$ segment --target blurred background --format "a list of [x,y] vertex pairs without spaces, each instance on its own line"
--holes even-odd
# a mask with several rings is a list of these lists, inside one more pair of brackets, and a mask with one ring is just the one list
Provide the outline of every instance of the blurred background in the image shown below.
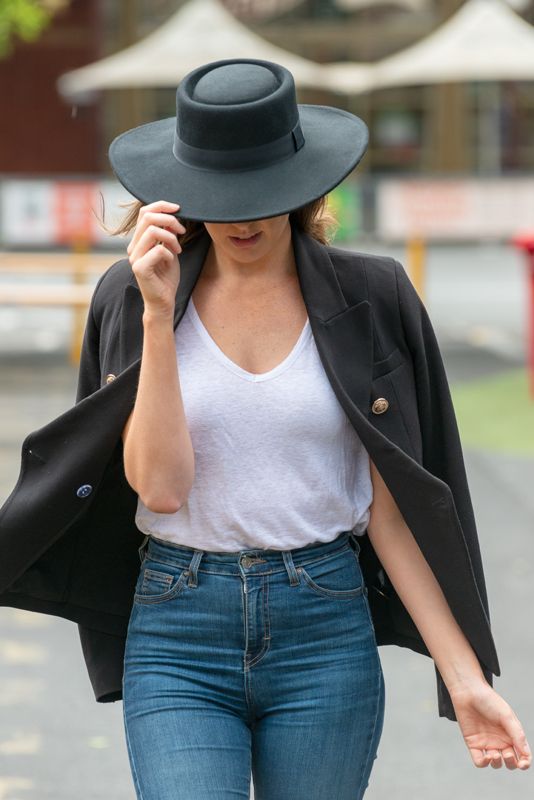
[[[294,74],[299,102],[338,106],[362,116],[370,130],[370,146],[360,165],[328,198],[339,222],[333,244],[356,251],[393,255],[403,263],[429,312],[439,340],[457,413],[485,568],[493,630],[503,672],[494,687],[512,704],[534,746],[534,690],[529,679],[534,643],[530,610],[534,593],[534,0],[80,0],[1,0],[0,13],[0,508],[18,480],[22,439],[74,404],[79,352],[90,296],[100,274],[125,254],[128,238],[108,235],[99,223],[118,224],[131,197],[115,180],[106,155],[110,143],[122,131],[175,113],[175,88],[184,75],[204,62],[233,57],[265,58],[285,64]],[[122,703],[96,705],[84,666],[76,627],[64,619],[0,608],[0,800],[134,799],[122,727]],[[384,730],[366,798],[448,799],[452,792],[461,800],[532,797],[534,788],[532,773],[475,769],[457,726],[437,717],[433,663],[405,648],[381,647],[387,694]]]

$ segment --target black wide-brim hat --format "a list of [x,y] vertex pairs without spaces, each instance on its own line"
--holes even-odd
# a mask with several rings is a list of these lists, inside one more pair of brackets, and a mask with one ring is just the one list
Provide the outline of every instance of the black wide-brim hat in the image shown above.
[[179,218],[210,222],[227,222],[262,219],[288,213],[327,193],[340,183],[358,164],[368,147],[367,125],[357,116],[335,107],[297,103],[293,76],[285,67],[269,61],[243,58],[211,62],[193,70],[178,85],[176,96],[176,116],[141,125],[116,136],[109,148],[109,161],[118,180],[132,195],[147,205],[160,199],[180,204]]

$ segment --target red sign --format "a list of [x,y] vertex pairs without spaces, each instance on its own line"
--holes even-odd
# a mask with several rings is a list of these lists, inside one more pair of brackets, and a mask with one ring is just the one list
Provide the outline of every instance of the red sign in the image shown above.
[[54,183],[53,194],[53,206],[56,229],[54,238],[58,243],[69,244],[80,240],[89,243],[94,240],[94,221],[93,206],[96,196],[96,189],[94,181],[90,182],[59,181]]

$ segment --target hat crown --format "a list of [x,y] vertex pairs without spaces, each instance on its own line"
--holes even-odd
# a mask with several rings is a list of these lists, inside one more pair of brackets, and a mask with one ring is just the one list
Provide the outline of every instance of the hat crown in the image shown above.
[[282,66],[271,62],[252,59],[232,59],[209,63],[192,71],[179,84],[176,95],[176,137],[183,145],[210,151],[235,151],[262,146],[289,135],[299,122],[299,117],[294,80],[290,72]]
[[201,103],[222,105],[239,104],[254,101],[266,97],[274,92],[279,84],[273,72],[257,64],[244,64],[240,63],[221,66],[203,75],[193,88],[192,95],[193,100]]

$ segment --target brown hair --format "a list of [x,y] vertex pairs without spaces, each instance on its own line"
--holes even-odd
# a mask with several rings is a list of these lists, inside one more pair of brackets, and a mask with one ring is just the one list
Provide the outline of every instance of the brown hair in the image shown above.
[[[323,244],[329,244],[332,240],[339,225],[335,216],[328,207],[328,195],[324,195],[289,213],[289,222],[296,226]],[[101,193],[102,205],[102,217],[99,222],[103,229],[110,235],[126,235],[136,227],[139,211],[144,203],[138,199],[119,204],[129,209],[119,224],[114,228],[109,228],[104,222],[105,209],[103,197]],[[184,219],[180,220],[186,229],[185,233],[178,236],[178,241],[182,247],[196,238],[204,229],[204,222]]]

